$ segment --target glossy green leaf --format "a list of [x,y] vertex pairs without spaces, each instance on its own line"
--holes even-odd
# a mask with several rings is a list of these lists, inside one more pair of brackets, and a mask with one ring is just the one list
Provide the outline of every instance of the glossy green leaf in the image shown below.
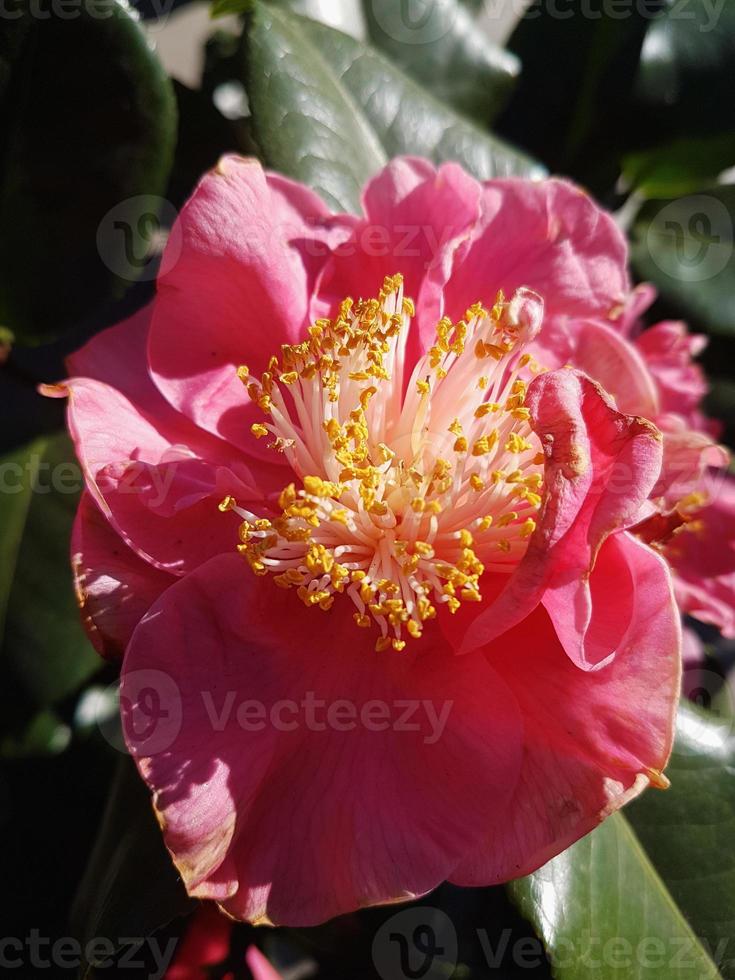
[[632,230],[631,255],[636,271],[641,279],[652,281],[675,314],[691,321],[692,327],[710,332],[728,334],[735,334],[735,186],[716,186],[697,194],[669,201],[650,201],[643,207],[637,217]]
[[364,5],[371,39],[374,45],[441,101],[484,125],[490,124],[507,100],[520,72],[520,63],[517,57],[493,43],[477,25],[474,15],[458,0],[445,0],[428,4],[423,0],[408,0],[399,4],[392,0],[369,0]]
[[13,33],[14,43],[0,42],[0,105],[3,115],[0,148],[0,322],[24,343],[57,335],[131,284],[146,265],[144,258],[170,168],[175,134],[175,108],[170,84],[141,29],[123,4],[114,0],[91,0],[78,6],[72,17],[52,15],[46,8],[51,0],[41,0],[38,16],[28,0],[18,0],[18,20],[5,20]]
[[556,980],[605,980],[622,977],[635,980],[716,980],[719,971],[675,904],[624,815],[616,814],[532,875],[508,884],[509,894],[543,940]]
[[679,714],[675,749],[666,772],[672,784],[666,793],[646,793],[626,810],[626,814],[647,854],[665,883],[671,897],[718,964],[724,978],[735,978],[735,948],[731,948],[735,929],[735,851],[732,845],[735,834],[735,741],[731,709],[716,716],[683,704]]
[[5,495],[25,499],[25,506],[14,515],[15,559],[10,567],[5,626],[0,655],[1,670],[10,672],[32,701],[39,706],[48,706],[72,693],[100,668],[100,660],[84,634],[72,585],[69,544],[72,523],[81,485],[81,474],[66,434],[33,443],[22,462],[17,458],[6,463],[5,482],[13,491]]
[[326,53],[314,48],[307,39],[303,26],[306,21],[274,7],[258,4],[250,23],[248,35],[248,91],[252,109],[255,135],[269,165],[316,188],[330,204],[345,210],[357,210],[361,185],[385,163],[385,154],[376,134],[346,86],[341,83]]
[[[124,937],[145,937],[172,920],[192,910],[195,903],[188,897],[167,851],[151,805],[150,795],[129,757],[121,756],[97,838],[71,912],[72,927],[83,948],[93,939],[108,939],[116,948],[125,943]],[[87,964],[82,976],[89,977],[95,964]],[[106,975],[100,962],[100,976]]]
[[672,786],[665,792],[650,790],[532,875],[509,884],[508,892],[522,914],[529,920],[545,943],[555,977],[561,980],[599,980],[623,976],[628,980],[691,980],[698,978],[735,978],[735,951],[729,947],[735,931],[735,856],[731,844],[735,828],[735,740],[732,711],[705,712],[687,702],[680,705],[675,746],[667,771]]
[[544,171],[533,161],[482,131],[440,103],[372,48],[324,25],[262,4],[258,8],[249,32],[250,68],[248,89],[253,110],[255,134],[269,164],[316,187],[332,203],[351,210],[358,210],[360,186],[379,169],[386,157],[409,152],[439,161],[456,160],[481,179],[504,175],[540,175]]

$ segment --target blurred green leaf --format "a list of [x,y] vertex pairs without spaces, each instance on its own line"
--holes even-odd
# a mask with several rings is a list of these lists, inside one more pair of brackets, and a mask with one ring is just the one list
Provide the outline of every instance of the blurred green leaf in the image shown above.
[[710,381],[710,390],[705,403],[705,408],[708,415],[724,422],[725,426],[724,440],[732,447],[735,443],[735,381],[727,378],[716,377]]
[[532,3],[511,36],[507,46],[520,58],[522,68],[518,83],[498,124],[499,132],[534,155],[552,169],[580,180],[600,195],[610,192],[618,178],[623,137],[629,124],[629,98],[643,40],[650,22],[646,8],[656,9],[656,0],[631,5],[621,14],[604,0],[592,0],[583,6],[573,4],[563,9],[554,4]]
[[667,772],[672,786],[665,793],[650,790],[530,876],[508,884],[508,892],[522,914],[528,918],[544,942],[557,980],[604,980],[625,976],[627,980],[694,980],[735,977],[735,959],[728,947],[735,928],[735,859],[730,844],[735,827],[735,741],[730,717],[712,715],[683,702],[679,711],[676,743]]
[[400,4],[393,0],[367,0],[364,4],[371,40],[375,46],[437,98],[484,125],[489,125],[507,101],[520,71],[520,63],[517,57],[493,43],[477,25],[475,18],[459,0],[444,0],[429,4],[422,0],[409,0]]
[[[184,887],[167,851],[151,805],[150,795],[129,757],[121,756],[96,841],[71,911],[72,929],[84,949],[91,939],[106,938],[118,947],[125,943],[124,937],[146,937],[175,918],[191,911],[196,905],[186,894]],[[93,964],[87,964],[82,976],[91,977]]]
[[727,940],[735,934],[735,852],[731,846],[735,830],[735,742],[732,717],[723,712],[719,716],[682,704],[679,714],[675,749],[666,772],[672,784],[667,793],[647,793],[625,810],[626,814],[649,858],[664,881],[673,900],[686,917],[693,931],[709,944],[707,948],[713,953],[723,976],[729,980],[735,977],[735,953]]
[[82,478],[66,434],[38,441],[27,448],[22,464],[18,456],[5,463],[6,487],[21,487],[20,492],[3,494],[3,503],[12,496],[25,499],[25,507],[17,509],[13,534],[20,542],[15,549],[15,561],[10,567],[5,626],[0,656],[3,671],[10,671],[36,705],[47,707],[69,695],[100,668],[100,660],[84,634],[73,589],[70,562],[70,533]]
[[643,206],[635,220],[631,236],[631,257],[638,276],[655,284],[664,300],[678,316],[690,320],[693,328],[708,332],[732,335],[735,331],[735,185],[711,187],[700,193],[668,201],[650,201]]
[[12,584],[31,497],[31,486],[36,477],[39,459],[45,445],[43,439],[29,445],[0,459],[0,637],[2,637],[9,594]]
[[686,137],[675,140],[651,151],[641,151],[628,154],[623,161],[624,174],[630,185],[650,198],[670,198],[694,193],[735,162],[735,132],[729,134],[700,137]]
[[662,13],[650,23],[641,52],[628,125],[628,144],[638,151],[626,161],[626,176],[648,194],[659,196],[687,193],[714,179],[722,171],[735,165],[735,0],[688,4],[665,0]]
[[537,164],[445,107],[373,49],[333,29],[264,4],[258,5],[248,33],[249,68],[248,89],[253,113],[255,135],[268,164],[317,188],[331,203],[348,210],[358,210],[361,185],[381,167],[387,157],[405,153],[421,154],[438,162],[454,158],[481,179],[504,175],[539,175],[544,172]]
[[52,709],[45,709],[36,713],[21,730],[6,734],[0,737],[0,758],[23,759],[57,755],[62,752],[69,746],[72,735],[71,730]]
[[[19,19],[3,21],[13,33],[14,44],[0,42],[0,281],[0,324],[13,330],[19,342],[33,342],[59,334],[109,298],[122,292],[137,275],[154,226],[144,215],[152,214],[166,186],[175,137],[175,108],[170,83],[128,8],[115,0],[92,0],[79,6],[73,17],[52,15],[46,7],[52,0],[40,0],[40,10],[31,9],[30,0],[16,0]],[[147,198],[139,208],[135,198]]]

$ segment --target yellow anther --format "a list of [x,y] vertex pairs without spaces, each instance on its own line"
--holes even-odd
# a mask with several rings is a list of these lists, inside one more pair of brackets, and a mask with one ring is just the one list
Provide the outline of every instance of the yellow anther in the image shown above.
[[218,509],[223,513],[230,511],[236,507],[236,501],[234,497],[228,494],[218,505]]
[[268,430],[266,426],[260,423],[253,423],[251,426],[251,433],[258,439],[268,435]]
[[527,538],[531,536],[534,532],[536,528],[536,522],[531,518],[529,518],[522,523],[520,530],[520,536],[523,538]]
[[471,548],[473,543],[473,538],[471,532],[466,528],[458,531],[460,543],[463,548]]
[[478,492],[482,491],[485,487],[484,481],[482,479],[477,473],[473,473],[470,478],[470,486],[474,491]]

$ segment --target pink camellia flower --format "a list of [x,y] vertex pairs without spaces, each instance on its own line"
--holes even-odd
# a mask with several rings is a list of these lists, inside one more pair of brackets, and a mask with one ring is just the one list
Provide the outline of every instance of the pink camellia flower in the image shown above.
[[246,160],[227,158],[197,188],[174,229],[181,257],[165,264],[152,306],[95,339],[70,360],[69,423],[88,484],[74,532],[73,559],[85,622],[102,654],[124,654],[121,696],[127,742],[150,789],[168,847],[191,895],[214,900],[236,919],[307,925],[362,906],[420,896],[445,879],[468,885],[498,883],[536,869],[650,784],[664,786],[680,677],[680,625],[661,537],[650,522],[670,517],[670,480],[662,463],[668,444],[655,424],[669,409],[642,342],[626,338],[642,304],[627,280],[625,242],[611,219],[579,190],[563,181],[473,180],[457,166],[395,160],[363,191],[364,216],[333,215],[313,193]]

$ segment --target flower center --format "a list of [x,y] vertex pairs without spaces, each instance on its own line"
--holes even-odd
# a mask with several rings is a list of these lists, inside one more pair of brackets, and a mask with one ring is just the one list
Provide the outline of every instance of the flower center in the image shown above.
[[273,357],[259,382],[243,366],[238,371],[251,399],[264,411],[265,421],[251,426],[256,438],[271,436],[270,447],[285,455],[298,480],[285,487],[278,498],[278,515],[254,515],[228,496],[219,507],[241,517],[239,550],[257,575],[273,574],[276,585],[294,589],[305,604],[329,610],[338,595],[348,595],[356,607],[354,618],[359,627],[380,629],[375,649],[404,649],[406,636],[417,638],[442,602],[454,613],[462,601],[478,602],[483,571],[510,572],[525,552],[540,502],[543,456],[524,404],[528,376],[541,370],[523,348],[541,328],[542,299],[528,289],[519,289],[508,303],[500,292],[490,311],[477,302],[456,325],[444,317],[437,326],[435,343],[405,378],[405,347],[415,307],[403,294],[402,276],[387,277],[377,299],[343,301],[334,320],[316,320],[302,344],[283,346],[281,360]]

